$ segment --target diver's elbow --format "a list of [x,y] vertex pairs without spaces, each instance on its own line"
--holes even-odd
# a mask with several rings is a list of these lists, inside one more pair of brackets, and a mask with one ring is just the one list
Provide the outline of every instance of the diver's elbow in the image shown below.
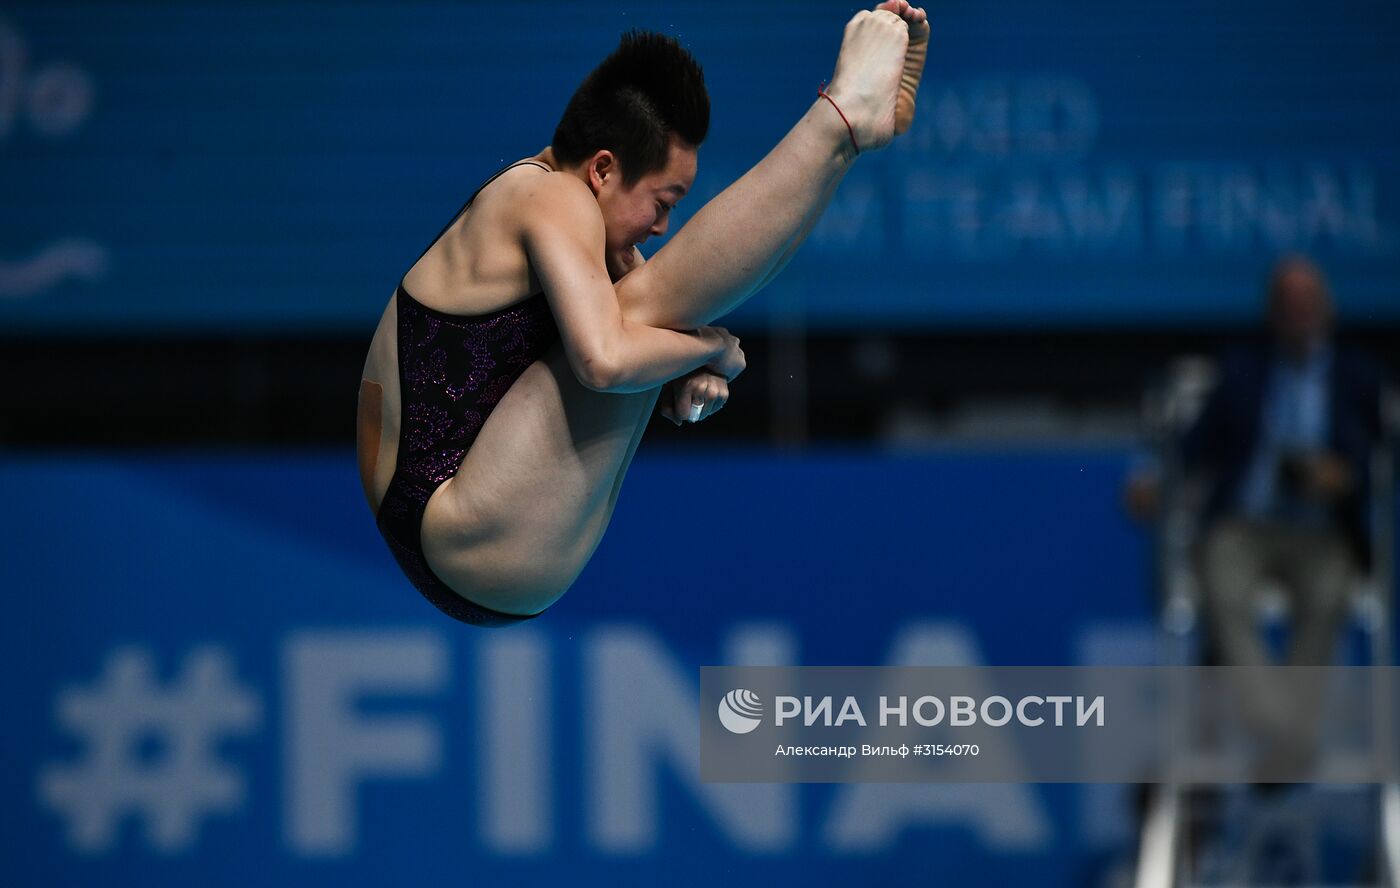
[[574,364],[574,372],[579,381],[584,387],[597,392],[614,392],[622,385],[623,374],[620,364],[614,356],[604,351],[596,351],[581,356]]

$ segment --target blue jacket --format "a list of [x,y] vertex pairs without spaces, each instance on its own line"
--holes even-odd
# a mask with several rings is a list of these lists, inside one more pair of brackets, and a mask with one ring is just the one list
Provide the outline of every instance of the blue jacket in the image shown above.
[[[1182,455],[1187,469],[1207,469],[1214,475],[1203,518],[1206,524],[1234,512],[1250,463],[1260,441],[1264,403],[1275,358],[1270,344],[1255,344],[1229,351],[1221,360],[1219,379],[1200,417],[1184,437]],[[1353,545],[1362,564],[1369,563],[1370,489],[1370,456],[1381,433],[1380,409],[1384,375],[1377,364],[1363,353],[1334,344],[1328,387],[1330,405],[1327,438],[1330,449],[1347,461],[1353,481],[1353,493],[1336,504],[1334,519]]]

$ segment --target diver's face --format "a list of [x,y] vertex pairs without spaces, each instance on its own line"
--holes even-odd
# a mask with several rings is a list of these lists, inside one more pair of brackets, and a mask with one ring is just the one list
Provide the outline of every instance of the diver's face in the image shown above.
[[608,170],[599,171],[597,157],[591,172],[596,196],[604,218],[606,233],[606,266],[614,282],[638,265],[634,248],[651,237],[664,235],[668,229],[670,210],[692,189],[697,169],[697,150],[672,137],[666,163],[662,168],[647,174],[630,183],[624,182],[615,158],[610,161]]

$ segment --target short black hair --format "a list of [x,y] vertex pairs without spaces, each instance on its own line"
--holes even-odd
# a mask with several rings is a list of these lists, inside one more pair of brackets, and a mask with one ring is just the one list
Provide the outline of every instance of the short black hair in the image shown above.
[[599,150],[610,150],[617,156],[624,181],[630,183],[665,166],[672,134],[688,146],[699,148],[708,131],[710,106],[702,69],[693,56],[672,37],[654,32],[634,30],[624,33],[617,48],[592,71],[573,94],[556,129],[551,143],[556,157],[567,166],[580,162]]

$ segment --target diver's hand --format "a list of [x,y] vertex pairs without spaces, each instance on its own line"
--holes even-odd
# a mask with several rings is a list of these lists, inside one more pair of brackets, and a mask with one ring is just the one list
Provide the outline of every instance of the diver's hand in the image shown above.
[[714,343],[719,354],[703,367],[724,377],[725,381],[732,381],[746,368],[746,358],[739,344],[739,339],[731,334],[725,328],[714,326],[701,327],[698,333]]
[[728,381],[721,375],[705,368],[699,368],[666,384],[660,396],[659,411],[663,417],[680,426],[684,422],[699,422],[723,408],[729,397]]

